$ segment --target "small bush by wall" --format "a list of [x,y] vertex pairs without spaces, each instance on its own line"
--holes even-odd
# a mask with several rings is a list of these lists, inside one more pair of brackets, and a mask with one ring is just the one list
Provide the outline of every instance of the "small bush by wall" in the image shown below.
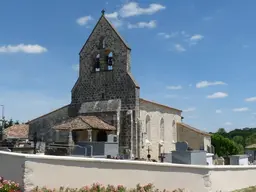
[[0,192],[21,192],[21,190],[19,184],[9,180],[5,180],[3,177],[0,177]]
[[[154,184],[149,184],[142,186],[139,184],[134,188],[133,189],[129,189],[121,185],[115,186],[112,185],[104,186],[98,183],[96,183],[90,186],[86,186],[79,189],[75,189],[67,188],[62,187],[57,190],[58,189],[48,189],[47,187],[39,188],[38,187],[33,190],[32,192],[73,192],[96,192],[94,191],[101,192],[161,192],[161,190],[157,189],[152,185]],[[185,192],[185,189],[178,189],[173,191],[171,192]],[[168,190],[163,190],[164,192],[168,192]]]

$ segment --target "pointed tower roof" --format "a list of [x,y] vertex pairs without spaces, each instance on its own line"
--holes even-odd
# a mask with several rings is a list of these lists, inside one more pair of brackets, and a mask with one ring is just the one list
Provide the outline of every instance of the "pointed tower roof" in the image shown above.
[[106,23],[110,25],[110,26],[117,35],[119,38],[123,43],[126,47],[127,49],[131,50],[130,46],[128,45],[119,33],[111,23],[105,16],[105,12],[104,8],[101,12],[102,14],[94,28],[89,36],[87,40],[80,51],[80,53],[81,53],[87,43],[91,36],[94,32],[94,31],[97,27],[100,21],[103,19],[107,22]]

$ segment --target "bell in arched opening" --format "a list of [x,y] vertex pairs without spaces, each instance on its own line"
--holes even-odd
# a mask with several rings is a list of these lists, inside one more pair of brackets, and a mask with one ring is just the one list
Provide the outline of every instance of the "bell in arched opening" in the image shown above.
[[113,70],[113,54],[114,53],[110,52],[107,57],[108,57],[107,63],[108,67],[108,70]]

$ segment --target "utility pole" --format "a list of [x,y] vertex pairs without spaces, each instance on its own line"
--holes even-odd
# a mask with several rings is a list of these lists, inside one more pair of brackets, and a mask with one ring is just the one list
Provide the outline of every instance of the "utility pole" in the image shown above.
[[2,108],[2,117],[1,122],[2,120],[1,133],[0,132],[1,136],[0,140],[2,141],[3,139],[4,130],[5,124],[4,109],[4,105],[0,105]]

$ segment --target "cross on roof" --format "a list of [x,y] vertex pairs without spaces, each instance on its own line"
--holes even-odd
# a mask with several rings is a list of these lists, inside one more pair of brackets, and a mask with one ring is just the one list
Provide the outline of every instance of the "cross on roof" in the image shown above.
[[102,15],[106,14],[105,13],[105,10],[104,9],[101,11]]

